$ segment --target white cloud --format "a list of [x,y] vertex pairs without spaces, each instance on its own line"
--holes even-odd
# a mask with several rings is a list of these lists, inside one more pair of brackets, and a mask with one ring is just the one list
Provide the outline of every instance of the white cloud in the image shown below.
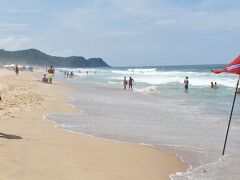
[[101,37],[132,37],[137,36],[143,34],[143,32],[141,31],[111,31],[107,32],[104,32],[99,34],[98,36]]
[[94,13],[94,10],[87,8],[77,8],[79,9],[75,9],[70,12],[64,12],[64,13],[59,15],[57,22],[56,30],[57,29],[66,29],[64,28],[71,29],[75,29],[79,31],[79,33],[93,30],[94,29],[93,27],[97,25],[100,21],[100,15],[99,17],[95,11]]
[[168,15],[163,17],[159,17],[159,19],[153,22],[153,23],[159,27],[175,27],[183,29],[200,30],[210,30],[217,29],[230,30],[236,28],[240,28],[240,11],[236,10],[235,11],[215,12],[206,12],[202,11],[196,12],[195,11],[189,12],[181,12],[181,11],[173,13],[169,13]]
[[27,24],[13,23],[4,22],[0,22],[0,32],[9,31],[14,31],[23,30],[28,26]]
[[36,14],[42,12],[38,9],[8,9],[4,11],[7,11],[5,12],[12,13],[20,13],[25,14],[23,13],[30,14]]
[[[128,0],[98,0],[93,3],[71,11],[62,15],[59,27],[66,28],[72,28],[77,30],[81,33],[82,32],[92,33],[96,32],[99,36],[110,37],[135,36],[141,34],[143,30],[158,28],[172,28],[190,30],[212,30],[216,29],[231,30],[236,28],[240,28],[240,10],[236,9],[219,11],[203,8],[203,4],[214,4],[212,0],[204,0],[192,9],[174,6],[167,6],[163,1],[149,0],[140,0],[136,1]],[[225,2],[225,0],[221,0],[221,4]]]
[[168,26],[176,24],[178,22],[174,19],[163,19],[155,21],[154,20],[154,24],[161,26]]
[[[182,29],[201,30],[211,30],[221,28],[224,30],[229,30],[240,27],[240,13],[239,6],[233,8],[233,4],[240,4],[238,0],[220,0],[216,1],[212,0],[204,0],[194,3],[194,8],[188,8],[188,6],[181,6],[170,4],[163,0],[140,0],[136,1],[130,0],[104,0],[104,2],[108,2],[109,8],[114,8],[120,15],[126,21],[131,21],[133,25],[138,23],[140,29],[142,27],[147,30],[147,26],[150,26],[151,21],[159,27],[174,27]],[[224,6],[225,5],[229,7],[225,9],[219,9],[219,6]],[[115,12],[110,12],[114,16]],[[192,2],[187,3],[192,5]],[[215,10],[216,5],[218,7]],[[137,31],[137,29],[134,30]]]
[[126,13],[126,15],[129,15],[137,17],[150,17],[154,16],[155,13],[157,9],[155,9],[155,7],[156,1],[152,0],[136,0],[138,1],[130,0],[110,0],[109,2],[116,8],[121,11]]
[[26,44],[27,43],[30,41],[30,38],[26,37],[20,37],[11,36],[7,37],[0,37],[0,46],[2,49],[15,50],[20,49],[18,48],[23,48]]

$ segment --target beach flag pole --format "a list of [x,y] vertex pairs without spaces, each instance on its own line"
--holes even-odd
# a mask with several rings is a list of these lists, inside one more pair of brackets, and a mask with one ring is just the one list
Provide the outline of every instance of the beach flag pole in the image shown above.
[[228,125],[226,134],[225,138],[224,145],[222,153],[223,156],[225,154],[225,150],[228,136],[230,126],[233,112],[234,107],[236,98],[236,95],[238,91],[239,82],[240,76],[239,76],[236,87],[234,96],[232,106],[230,115]]
[[223,156],[225,154],[225,150],[227,142],[228,135],[231,122],[234,106],[235,105],[236,95],[238,93],[238,89],[240,77],[240,54],[239,56],[235,58],[232,62],[223,68],[224,69],[211,70],[212,72],[218,74],[223,72],[236,74],[239,75],[236,87],[234,96],[232,106],[230,115],[228,125],[226,134],[225,138],[224,145],[222,153]]

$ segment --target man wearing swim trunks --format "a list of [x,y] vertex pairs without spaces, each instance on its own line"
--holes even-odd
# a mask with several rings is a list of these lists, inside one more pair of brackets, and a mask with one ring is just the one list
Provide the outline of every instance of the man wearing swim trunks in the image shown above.
[[129,90],[130,88],[132,91],[132,86],[134,79],[131,78],[133,77],[130,77],[128,82],[129,86]]
[[55,70],[54,69],[51,65],[49,69],[48,68],[48,73],[49,77],[48,75],[49,83],[52,84],[52,80],[54,75]]
[[187,76],[185,80],[184,79],[185,90],[188,90],[188,87],[189,81]]

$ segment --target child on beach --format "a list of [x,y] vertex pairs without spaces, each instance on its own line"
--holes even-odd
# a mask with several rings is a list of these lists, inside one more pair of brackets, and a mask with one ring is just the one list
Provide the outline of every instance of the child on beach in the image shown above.
[[46,75],[45,73],[42,79],[42,82],[47,83],[48,83],[48,77],[47,79]]

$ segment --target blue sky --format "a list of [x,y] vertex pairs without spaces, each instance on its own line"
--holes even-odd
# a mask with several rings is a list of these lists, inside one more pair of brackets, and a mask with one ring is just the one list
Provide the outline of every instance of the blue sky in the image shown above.
[[193,64],[218,64],[227,63],[239,54],[240,46],[240,0],[66,0],[43,0],[39,1],[33,0],[0,0],[0,49],[15,50],[31,48],[36,48],[51,55],[65,56],[80,55],[87,58],[94,57],[101,57],[110,64],[114,66],[133,66],[170,65]]

